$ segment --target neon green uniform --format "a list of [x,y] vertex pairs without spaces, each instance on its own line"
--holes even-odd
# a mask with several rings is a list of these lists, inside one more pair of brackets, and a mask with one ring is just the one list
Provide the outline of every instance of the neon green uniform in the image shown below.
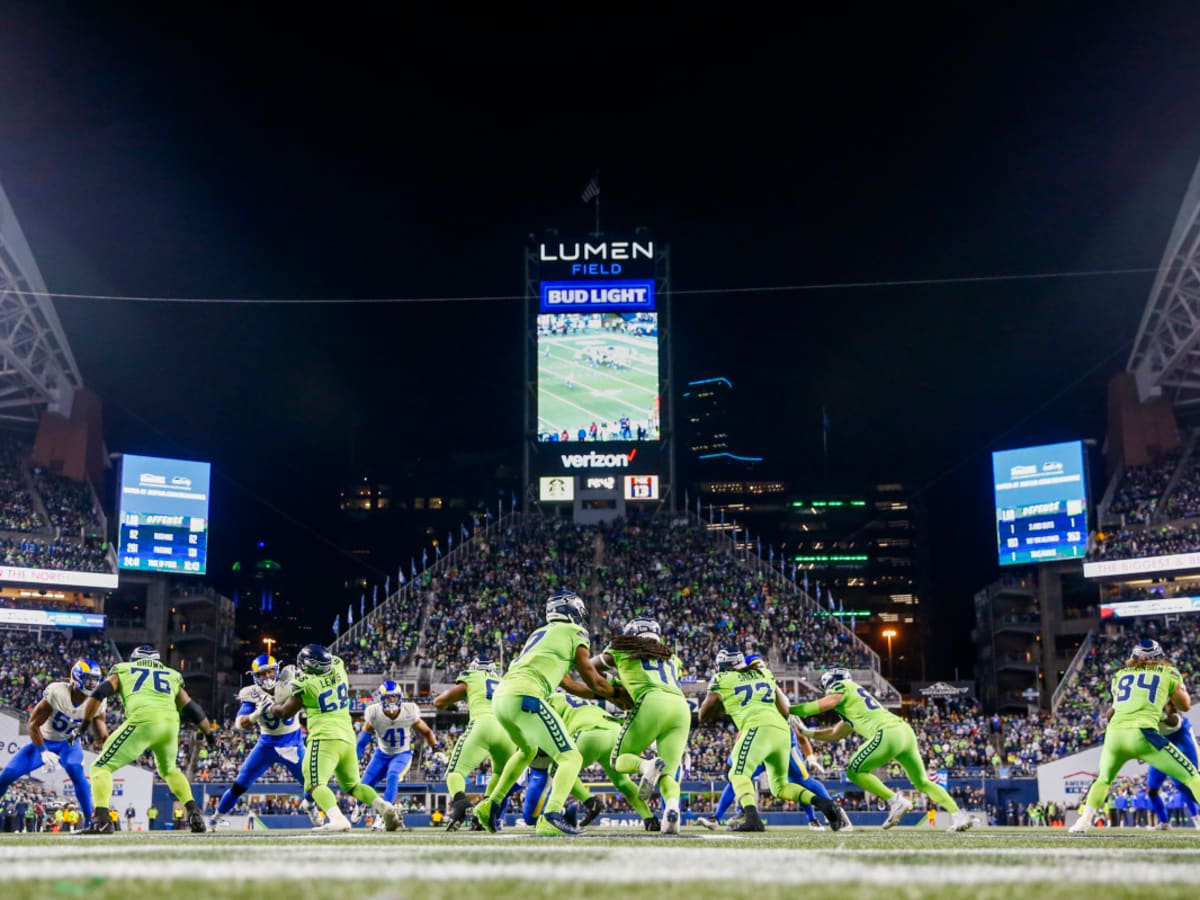
[[447,789],[452,797],[465,790],[466,778],[486,757],[491,760],[493,777],[500,773],[515,750],[515,746],[505,730],[494,716],[491,696],[500,683],[499,678],[484,671],[468,671],[460,672],[455,682],[466,685],[469,723],[456,742],[449,761],[446,779]]
[[145,659],[115,664],[109,674],[117,677],[119,694],[127,717],[118,729],[110,734],[91,769],[93,799],[97,807],[108,807],[112,792],[112,773],[124,766],[132,763],[148,749],[152,752],[159,773],[170,787],[176,798],[184,803],[194,799],[186,776],[177,767],[178,741],[180,718],[176,699],[183,685],[181,673],[156,660]]
[[356,749],[356,735],[350,716],[350,691],[344,665],[340,657],[334,656],[332,670],[326,674],[301,673],[290,684],[291,695],[301,697],[307,720],[305,771],[305,788],[324,812],[336,806],[336,797],[327,784],[334,776],[342,790],[364,803],[371,804],[377,795],[373,788],[360,782]]
[[550,797],[545,806],[545,813],[560,813],[580,771],[582,759],[561,718],[546,701],[573,666],[577,648],[588,648],[590,641],[586,630],[572,622],[552,621],[537,629],[529,636],[521,653],[512,663],[493,694],[493,707],[496,718],[517,747],[499,777],[492,779],[485,802],[475,811],[481,819],[490,811],[490,802],[499,803],[541,749],[557,764]]
[[639,796],[637,787],[627,774],[618,771],[611,765],[611,758],[622,731],[622,722],[597,705],[573,696],[555,693],[547,701],[562,718],[581,755],[583,768],[599,763],[613,784],[629,803],[636,813],[644,819],[652,815],[650,808]]
[[1111,685],[1114,712],[1105,732],[1097,779],[1089,790],[1085,804],[1095,809],[1101,809],[1113,781],[1124,764],[1132,759],[1140,759],[1187,786],[1195,797],[1200,785],[1200,777],[1196,768],[1178,748],[1158,731],[1163,709],[1182,682],[1182,676],[1174,666],[1164,661],[1149,665],[1124,667],[1114,674]]
[[742,806],[757,806],[757,794],[752,777],[760,764],[765,766],[772,795],[781,799],[809,804],[814,796],[811,792],[788,780],[791,745],[791,734],[789,726],[776,705],[777,685],[773,675],[765,666],[717,672],[707,688],[720,696],[725,710],[739,731],[732,753],[732,763],[728,777]]
[[657,755],[663,762],[663,774],[658,786],[665,801],[677,799],[681,792],[675,776],[682,762],[690,731],[691,710],[679,684],[682,662],[676,654],[667,659],[642,658],[629,651],[609,648],[603,652],[613,661],[619,679],[634,700],[634,706],[628,714],[617,745],[613,748],[611,760],[613,769],[625,774],[638,772],[642,762],[641,754],[654,743],[657,747]]
[[848,679],[831,684],[826,693],[841,698],[834,710],[864,740],[848,764],[846,772],[850,781],[889,802],[895,794],[873,772],[895,760],[901,766],[912,785],[952,814],[959,812],[957,804],[944,788],[929,778],[920,755],[915,734],[908,723],[885,708],[866,689]]

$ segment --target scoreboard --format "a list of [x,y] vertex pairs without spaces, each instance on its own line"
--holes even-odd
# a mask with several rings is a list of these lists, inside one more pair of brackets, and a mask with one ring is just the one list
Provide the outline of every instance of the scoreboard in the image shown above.
[[211,464],[202,462],[127,455],[122,456],[120,498],[118,555],[120,569],[143,571],[160,571],[183,574],[205,574],[206,566]]
[[1087,493],[1083,445],[1080,441],[1062,443],[993,453],[993,464],[996,532],[1000,565],[1016,565],[1082,558],[1086,555],[1089,535]]

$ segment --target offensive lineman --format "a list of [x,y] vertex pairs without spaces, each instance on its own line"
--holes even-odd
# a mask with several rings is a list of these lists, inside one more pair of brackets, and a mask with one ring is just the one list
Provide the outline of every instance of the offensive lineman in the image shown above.
[[115,830],[108,806],[112,794],[113,772],[133,762],[147,749],[153,753],[158,771],[177,799],[184,803],[188,825],[192,832],[204,833],[207,829],[202,813],[195,803],[187,777],[177,766],[179,728],[182,719],[196,724],[211,749],[216,745],[216,729],[198,703],[192,700],[184,688],[182,674],[161,663],[158,650],[151,645],[140,645],[133,650],[129,661],[116,664],[84,703],[78,734],[83,738],[99,715],[107,698],[119,692],[127,719],[117,730],[109,735],[91,769],[92,788],[95,805],[92,823],[81,833],[92,835],[112,834]]
[[[0,775],[0,798],[13,782],[43,766],[43,752],[48,750],[56,755],[71,781],[83,816],[89,820],[93,814],[92,791],[83,768],[82,746],[76,739],[78,729],[83,720],[82,708],[91,692],[99,686],[103,673],[96,661],[82,658],[72,666],[69,681],[53,682],[46,687],[42,698],[32,711],[28,724],[30,742],[14,755]],[[102,702],[93,720],[97,735],[102,741],[107,739],[106,704]]]
[[864,740],[847,766],[846,775],[851,782],[889,803],[889,813],[881,828],[888,829],[896,825],[912,807],[912,802],[898,792],[891,791],[873,772],[895,760],[901,766],[912,785],[951,814],[950,833],[972,828],[974,821],[966,811],[962,811],[948,792],[929,778],[920,755],[915,734],[908,723],[885,708],[867,691],[852,680],[848,669],[833,668],[823,673],[820,680],[826,695],[818,700],[791,706],[791,714],[803,719],[833,710],[843,720],[834,727],[808,732],[809,739],[817,741],[839,741],[856,731]]
[[1169,701],[1180,714],[1191,707],[1190,696],[1177,669],[1166,660],[1163,649],[1156,641],[1147,639],[1139,642],[1133,649],[1125,665],[1114,674],[1111,686],[1113,702],[1101,752],[1098,777],[1089,790],[1084,805],[1079,808],[1079,819],[1068,829],[1075,833],[1085,832],[1091,827],[1098,809],[1102,807],[1112,783],[1123,765],[1131,759],[1140,759],[1188,788],[1193,796],[1200,797],[1200,775],[1191,761],[1158,730],[1164,708]]
[[[640,773],[639,795],[643,801],[651,797],[656,787],[662,792],[664,810],[661,832],[678,835],[680,826],[680,788],[675,776],[680,768],[690,732],[691,711],[678,680],[683,662],[662,643],[660,623],[652,619],[639,617],[629,621],[606,649],[591,660],[598,672],[614,671],[635,702],[610,757],[611,768],[622,774]],[[653,744],[657,746],[657,757],[643,760],[641,754]]]
[[[282,719],[271,716],[265,706],[266,701],[274,702],[274,692],[280,681],[280,666],[272,655],[260,655],[251,662],[251,676],[254,683],[240,690],[238,696],[240,705],[234,722],[242,730],[259,729],[259,736],[255,745],[244,761],[232,785],[221,797],[215,814],[208,822],[213,831],[236,805],[237,801],[272,765],[279,764],[289,771],[298,783],[304,784],[304,744],[298,716]],[[317,826],[321,823],[320,813],[307,792],[301,808]]]
[[714,719],[723,711],[729,715],[738,730],[738,737],[734,746],[728,779],[734,786],[743,811],[743,822],[730,830],[746,832],[760,832],[766,829],[757,810],[757,793],[751,775],[760,763],[765,764],[772,796],[802,804],[812,804],[824,814],[832,830],[841,830],[844,821],[835,802],[788,781],[791,740],[787,717],[787,701],[768,668],[747,668],[743,653],[736,649],[725,649],[718,652],[715,662],[716,670],[698,714],[701,723]]
[[470,804],[465,792],[467,776],[487,757],[491,762],[493,779],[499,775],[516,749],[509,735],[496,719],[492,707],[493,694],[500,681],[498,668],[490,659],[476,658],[457,677],[455,685],[438,695],[433,702],[437,709],[449,709],[461,700],[466,699],[469,719],[468,724],[453,748],[445,778],[451,802],[447,817],[447,831],[457,830],[466,818]]
[[563,818],[563,807],[581,768],[582,756],[570,737],[561,718],[546,701],[558,684],[571,681],[567,674],[574,665],[590,693],[610,700],[615,691],[593,665],[588,651],[591,639],[582,624],[588,612],[583,600],[575,593],[565,592],[552,595],[546,602],[546,624],[532,632],[493,695],[493,711],[517,748],[499,776],[492,779],[486,797],[475,807],[476,818],[486,831],[496,832],[501,802],[541,748],[557,765],[550,797],[536,825],[538,834],[553,836],[577,836],[580,832]]
[[308,644],[299,651],[295,662],[299,673],[289,686],[290,696],[281,703],[264,702],[267,714],[278,719],[290,718],[304,709],[308,725],[305,773],[305,788],[328,818],[326,823],[312,830],[322,832],[346,832],[353,826],[337,806],[335,793],[328,787],[329,779],[335,775],[341,790],[363,803],[370,805],[383,816],[386,830],[393,831],[401,826],[397,810],[375,792],[373,788],[360,782],[356,749],[356,737],[349,712],[350,700],[348,679],[341,659],[320,644]]
[[[376,748],[361,782],[372,788],[386,775],[384,799],[388,804],[394,804],[400,782],[410,767],[413,757],[410,729],[415,728],[431,748],[437,746],[434,733],[421,717],[417,704],[404,701],[403,692],[396,682],[389,680],[382,683],[377,692],[378,701],[368,705],[364,712],[364,724],[356,743],[356,756],[360,761],[367,745],[375,738]],[[398,807],[396,813],[400,828],[404,828],[403,816]]]

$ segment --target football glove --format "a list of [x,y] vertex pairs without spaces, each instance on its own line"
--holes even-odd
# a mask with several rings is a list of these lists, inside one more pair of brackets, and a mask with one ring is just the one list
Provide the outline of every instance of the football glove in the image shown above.
[[826,770],[818,758],[815,754],[810,754],[805,759],[805,765],[810,774],[819,778],[825,776]]
[[789,724],[793,729],[802,734],[808,735],[813,731],[801,717],[794,715],[790,715],[788,719]]
[[204,734],[204,738],[208,749],[210,752],[216,750],[218,743],[218,738],[215,729]]
[[86,721],[81,722],[77,729],[74,737],[81,743],[87,742],[89,732],[91,728],[91,721]]

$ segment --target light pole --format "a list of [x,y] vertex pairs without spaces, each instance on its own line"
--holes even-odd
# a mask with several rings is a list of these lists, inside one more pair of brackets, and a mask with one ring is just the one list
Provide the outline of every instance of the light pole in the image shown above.
[[262,640],[263,643],[267,645],[267,655],[270,656],[274,643],[277,643],[276,639],[265,637]]
[[892,645],[893,639],[897,636],[898,632],[894,628],[889,628],[882,631],[882,636],[886,638],[887,642],[888,656],[888,673],[890,678],[894,676]]

